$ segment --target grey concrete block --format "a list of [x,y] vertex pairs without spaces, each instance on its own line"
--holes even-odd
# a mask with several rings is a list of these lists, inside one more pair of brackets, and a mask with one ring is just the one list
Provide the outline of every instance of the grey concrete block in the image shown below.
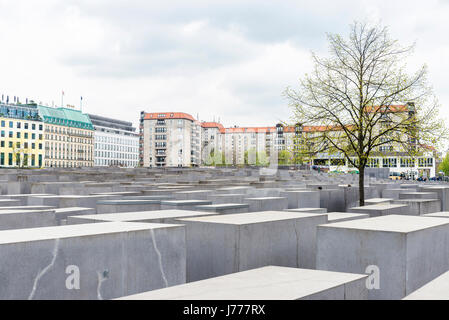
[[297,208],[293,209],[287,209],[284,211],[297,212],[314,213],[327,213],[327,209],[325,208]]
[[259,198],[245,198],[243,203],[249,204],[248,212],[265,211],[280,211],[284,210],[288,208],[288,202],[287,198],[283,197],[263,197]]
[[315,267],[316,241],[316,225],[327,222],[327,216],[323,214],[269,211],[267,212],[257,212],[182,219],[177,220],[186,226],[187,256],[187,281],[189,282],[246,270],[269,265],[311,268]]
[[173,193],[174,196],[176,200],[208,200],[208,195],[215,194],[215,190],[190,190],[188,191],[181,191]]
[[388,215],[393,214],[401,214],[405,215],[410,214],[409,206],[402,204],[394,204],[382,203],[375,205],[368,205],[359,207],[355,207],[348,209],[348,213],[363,213],[368,214],[372,217]]
[[423,286],[415,291],[406,296],[403,300],[449,300],[449,270]]
[[328,223],[332,223],[339,222],[348,221],[352,220],[370,218],[369,214],[352,213],[340,212],[329,212],[328,214],[327,212]]
[[302,299],[309,300],[323,300],[327,299],[348,300],[363,300],[367,298],[367,290],[365,285],[366,275],[331,272],[327,271],[270,266],[249,270],[172,287],[119,298],[119,300],[176,300],[180,299],[195,300],[298,300]]
[[217,214],[214,212],[197,211],[187,210],[156,210],[154,211],[126,212],[126,213],[98,214],[77,216],[69,216],[67,220],[67,224],[82,224],[87,223],[110,222],[132,222],[153,223],[157,223],[180,224],[180,222],[176,220],[180,218],[185,218],[207,216],[212,216]]
[[396,204],[403,204],[409,207],[407,214],[412,215],[422,215],[441,211],[441,202],[437,199],[421,199],[409,199],[395,200],[391,203]]
[[196,205],[195,210],[201,211],[214,212],[217,214],[226,214],[243,213],[248,212],[249,208],[249,204],[244,204],[228,203],[226,204],[221,204],[203,205],[197,206]]
[[213,204],[233,203],[243,203],[243,199],[247,197],[245,194],[209,194],[207,198],[209,198],[206,200],[211,200]]
[[[185,279],[185,232],[182,226],[172,225],[108,222],[105,223],[12,230],[0,232],[0,288],[0,299],[109,299],[184,283]],[[74,265],[79,271],[80,289],[69,289],[66,284]],[[66,273],[68,267],[72,268]]]
[[196,210],[196,206],[203,205],[211,205],[213,201],[207,200],[169,200],[165,201],[161,201],[161,209],[164,210]]
[[430,192],[437,193],[437,196],[440,201],[441,205],[441,210],[444,211],[448,211],[449,209],[449,186],[423,186],[425,187],[420,187],[419,190],[421,192]]
[[53,226],[57,225],[55,217],[55,210],[0,210],[0,230],[9,230],[14,229],[33,228],[42,227]]
[[159,210],[161,207],[161,200],[100,200],[102,201],[97,201],[96,208],[97,213],[108,213],[127,212],[144,211]]
[[288,209],[299,208],[320,208],[320,193],[317,191],[280,191],[280,197],[284,197],[288,199]]
[[365,205],[385,204],[388,204],[395,199],[391,198],[373,198],[371,199],[365,199]]
[[438,199],[438,194],[435,192],[405,192],[399,194],[399,199]]
[[449,269],[449,262],[447,258],[449,253],[449,220],[442,218],[421,217],[396,215],[378,217],[342,222],[318,226],[317,239],[317,269],[333,271],[360,273],[366,273],[369,268],[378,268],[379,288],[374,287],[369,290],[369,299],[400,299],[417,289]]

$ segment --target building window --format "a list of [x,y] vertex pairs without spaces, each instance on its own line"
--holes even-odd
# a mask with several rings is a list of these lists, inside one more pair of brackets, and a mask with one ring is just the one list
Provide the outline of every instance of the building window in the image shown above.
[[379,166],[379,159],[377,158],[369,158],[367,162],[366,167],[374,168],[378,168]]
[[395,158],[383,158],[383,167],[387,167],[392,168],[397,167],[397,159]]
[[415,166],[415,162],[414,159],[408,158],[401,158],[400,161],[400,167],[413,167]]
[[433,158],[418,158],[418,167],[432,167],[433,165]]

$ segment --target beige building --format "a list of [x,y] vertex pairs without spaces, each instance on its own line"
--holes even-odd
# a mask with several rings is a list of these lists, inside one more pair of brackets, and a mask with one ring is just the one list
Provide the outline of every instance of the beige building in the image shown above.
[[186,113],[174,112],[146,113],[142,111],[140,121],[140,144],[139,142],[140,165],[146,167],[157,167],[161,166],[176,167],[180,167],[199,166],[201,161],[201,123],[196,120],[190,115]]
[[94,128],[88,116],[80,111],[69,108],[55,108],[39,106],[39,113],[44,123],[45,153],[45,167],[92,167],[94,164]]

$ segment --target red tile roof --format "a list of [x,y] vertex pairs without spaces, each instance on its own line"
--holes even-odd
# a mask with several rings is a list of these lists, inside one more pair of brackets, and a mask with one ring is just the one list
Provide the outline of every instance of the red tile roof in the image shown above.
[[367,112],[379,112],[377,111],[384,112],[405,112],[409,111],[409,109],[408,105],[391,105],[389,106],[368,106],[365,108]]
[[145,113],[144,120],[161,119],[184,119],[192,121],[196,120],[189,114],[181,112],[160,112],[158,113]]
[[222,124],[215,122],[202,122],[201,125],[204,128],[218,128],[220,132],[221,133],[225,133],[225,129]]
[[234,127],[232,128],[226,128],[225,131],[227,133],[258,133],[271,132],[275,132],[277,128],[273,127]]

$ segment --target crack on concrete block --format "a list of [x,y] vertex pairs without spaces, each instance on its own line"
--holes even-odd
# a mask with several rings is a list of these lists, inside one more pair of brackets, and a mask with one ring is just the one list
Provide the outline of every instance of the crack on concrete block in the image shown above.
[[97,283],[97,296],[98,300],[103,300],[103,298],[101,294],[101,289],[102,283],[108,279],[109,277],[109,271],[107,270],[105,270],[102,272],[97,271],[98,282]]
[[49,265],[48,265],[38,273],[34,281],[32,290],[28,298],[28,300],[32,300],[35,294],[39,280],[52,268],[56,260],[59,247],[59,239],[58,237],[55,241],[54,247],[52,253],[52,259]]
[[163,267],[162,261],[162,257],[160,252],[158,248],[156,243],[155,234],[153,229],[150,229],[151,233],[153,245],[154,248],[158,257],[158,260],[159,266],[163,281],[164,281],[165,287],[168,287],[168,283]]
[[298,269],[300,267],[299,250],[299,237],[297,228],[297,224],[296,221],[293,221],[293,226],[295,231],[296,239],[296,261]]

